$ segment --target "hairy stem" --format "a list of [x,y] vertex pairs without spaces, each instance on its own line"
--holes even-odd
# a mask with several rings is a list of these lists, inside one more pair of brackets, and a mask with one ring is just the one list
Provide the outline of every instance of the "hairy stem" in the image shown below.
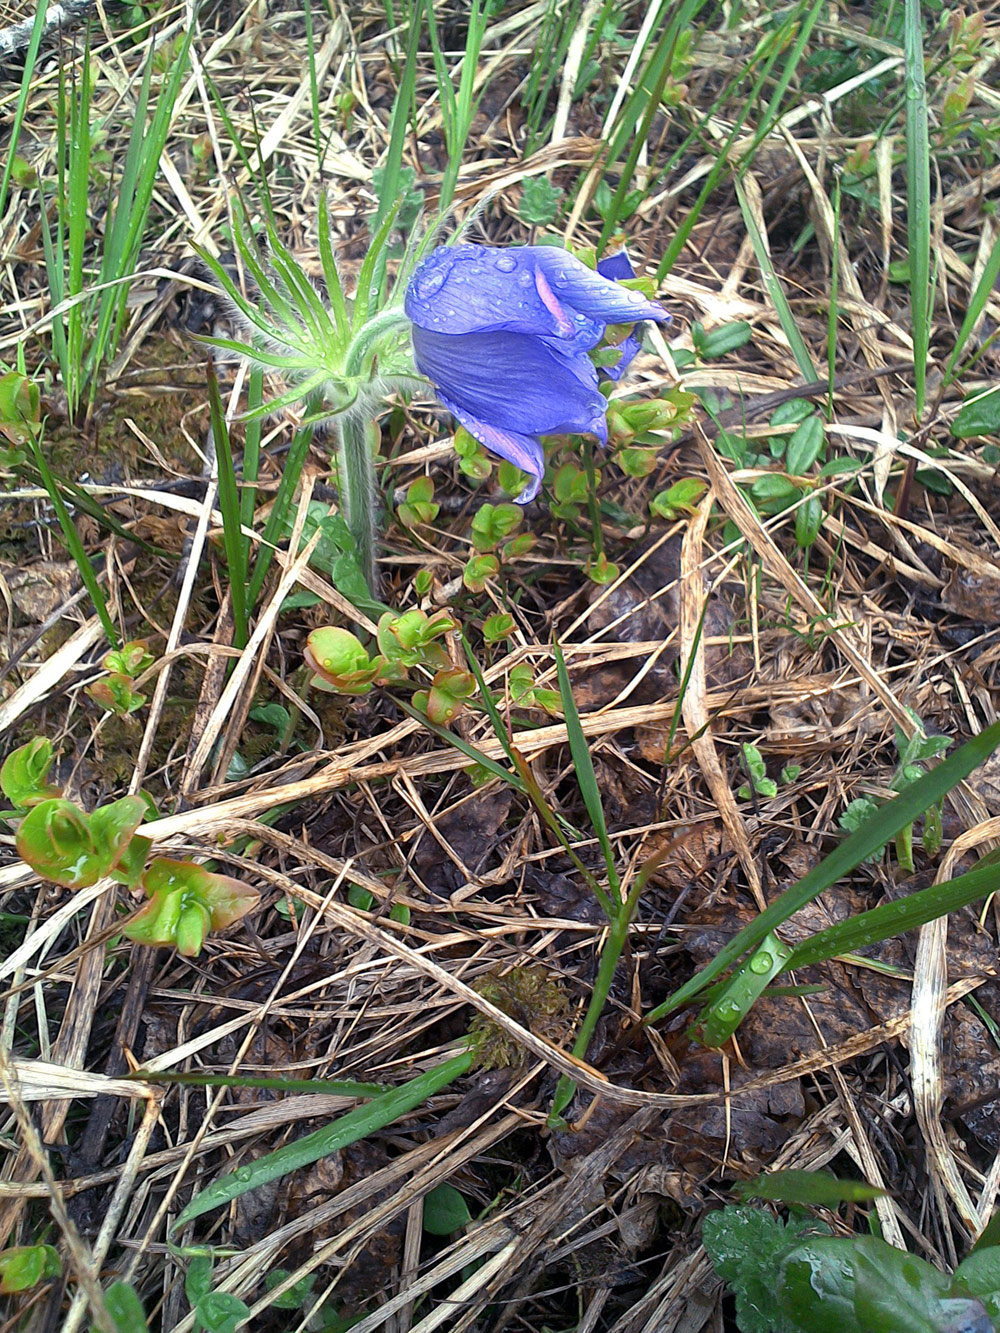
[[345,519],[357,546],[358,561],[372,597],[378,597],[378,579],[376,565],[377,536],[376,525],[376,481],[374,463],[368,440],[367,422],[352,412],[334,418],[337,432],[340,494]]

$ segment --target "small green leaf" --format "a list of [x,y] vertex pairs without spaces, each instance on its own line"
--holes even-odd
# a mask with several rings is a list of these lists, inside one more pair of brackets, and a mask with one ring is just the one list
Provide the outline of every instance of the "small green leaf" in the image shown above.
[[35,1245],[14,1247],[0,1252],[0,1294],[8,1295],[25,1290],[36,1285],[45,1279],[59,1276],[61,1269],[58,1251],[50,1245]]
[[446,1182],[433,1188],[424,1198],[423,1215],[423,1228],[429,1234],[441,1236],[450,1235],[467,1225],[471,1220],[471,1214],[463,1196],[455,1187]]
[[671,521],[680,515],[692,513],[707,489],[707,483],[697,478],[682,478],[664,491],[658,493],[650,502],[650,509],[653,514]]
[[347,899],[351,906],[361,911],[370,912],[377,906],[377,900],[373,894],[361,885],[351,883],[348,888]]
[[476,592],[483,591],[488,581],[499,573],[499,561],[494,554],[484,554],[472,557],[466,564],[463,571],[463,584],[469,591]]
[[[289,1310],[302,1308],[309,1297],[315,1282],[315,1274],[307,1274],[284,1293],[270,1303],[272,1308]],[[278,1268],[268,1274],[265,1280],[265,1288],[269,1292],[282,1283],[290,1274],[290,1270]]]
[[230,1293],[221,1291],[208,1293],[197,1302],[196,1313],[207,1333],[234,1333],[238,1325],[243,1322],[250,1313],[249,1308],[241,1299]]
[[703,359],[708,360],[720,358],[739,349],[752,339],[753,333],[751,325],[743,320],[718,327],[707,333],[697,322],[692,326],[692,339],[696,350]]
[[118,1333],[149,1333],[148,1324],[139,1297],[131,1285],[122,1281],[115,1281],[104,1293],[106,1307]]
[[821,529],[824,517],[822,502],[818,496],[812,495],[795,511],[795,536],[796,542],[800,549],[807,550],[815,543]]
[[520,526],[524,516],[523,508],[512,503],[504,503],[499,505],[485,504],[480,507],[472,521],[472,542],[475,550],[482,553],[491,551]]
[[466,701],[476,691],[476,681],[471,673],[458,669],[446,669],[435,673],[429,692],[425,711],[429,720],[439,726],[448,726],[463,710]]
[[788,442],[786,454],[786,465],[789,472],[796,476],[806,476],[818,459],[824,446],[824,435],[822,419],[814,413],[802,421]]
[[1000,434],[1000,385],[970,397],[965,400],[951,426],[951,433],[958,438],[970,438],[979,436]]
[[320,681],[337,692],[358,695],[368,693],[379,671],[379,663],[371,660],[366,650],[354,634],[342,627],[322,627],[311,632],[307,639],[304,660]]
[[865,1202],[888,1194],[885,1189],[872,1186],[863,1181],[839,1179],[830,1172],[788,1169],[774,1171],[737,1184],[736,1189],[742,1199],[763,1199],[787,1204],[832,1207],[845,1202]]
[[153,947],[174,946],[183,957],[196,957],[200,952],[208,931],[222,929],[243,917],[259,904],[260,894],[236,879],[210,872],[196,862],[160,857],[153,860],[142,877],[142,887],[149,900],[122,929],[123,934],[138,943]]
[[487,644],[492,644],[510,636],[515,628],[515,622],[513,616],[509,613],[501,612],[488,617],[484,622],[482,631],[484,640]]
[[779,405],[771,416],[769,424],[776,428],[794,424],[798,425],[812,415],[813,409],[808,400],[803,398],[792,398]]
[[207,1255],[197,1255],[190,1262],[185,1279],[185,1295],[190,1305],[196,1306],[201,1299],[210,1292],[211,1288],[214,1265],[212,1258]]

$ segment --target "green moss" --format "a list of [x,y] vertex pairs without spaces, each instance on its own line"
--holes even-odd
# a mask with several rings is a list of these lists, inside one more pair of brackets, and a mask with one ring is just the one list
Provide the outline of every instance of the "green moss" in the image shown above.
[[[570,1003],[561,980],[543,966],[516,967],[504,973],[497,969],[486,973],[474,987],[480,995],[534,1034],[560,1046],[570,1032]],[[478,1013],[470,1025],[469,1036],[479,1066],[483,1068],[517,1068],[526,1062],[527,1054],[499,1024]]]

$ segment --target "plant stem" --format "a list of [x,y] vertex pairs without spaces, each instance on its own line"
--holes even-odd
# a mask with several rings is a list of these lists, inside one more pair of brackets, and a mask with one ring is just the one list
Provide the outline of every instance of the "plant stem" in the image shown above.
[[359,565],[371,595],[378,597],[378,582],[376,563],[377,534],[376,529],[376,481],[374,464],[368,438],[366,421],[352,412],[334,418],[337,430],[340,495],[345,519],[356,544]]
[[[571,1053],[579,1060],[585,1060],[590,1042],[610,993],[616,970],[627,941],[630,924],[647,877],[641,873],[637,878],[625,902],[619,904],[601,955],[590,1001]],[[567,1075],[562,1075],[558,1082],[548,1122],[550,1129],[560,1124],[562,1113],[575,1095],[576,1083]]]

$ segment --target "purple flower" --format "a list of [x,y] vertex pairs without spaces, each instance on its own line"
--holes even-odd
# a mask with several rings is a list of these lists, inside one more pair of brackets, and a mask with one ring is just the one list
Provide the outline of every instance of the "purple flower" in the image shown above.
[[[608,324],[633,325],[642,320],[669,321],[663,308],[616,280],[634,275],[624,251],[600,263],[596,273],[564,249],[545,246],[494,248],[467,244],[435,249],[415,270],[406,292],[405,311],[411,322],[416,368],[432,382],[443,405],[484,447],[521,468],[531,479],[517,501],[526,504],[537,494],[545,467],[540,435],[589,432],[607,442],[606,401],[598,389],[599,372],[588,354],[601,342]],[[637,352],[640,342],[633,334],[620,345],[618,363],[599,374],[617,380]]]

